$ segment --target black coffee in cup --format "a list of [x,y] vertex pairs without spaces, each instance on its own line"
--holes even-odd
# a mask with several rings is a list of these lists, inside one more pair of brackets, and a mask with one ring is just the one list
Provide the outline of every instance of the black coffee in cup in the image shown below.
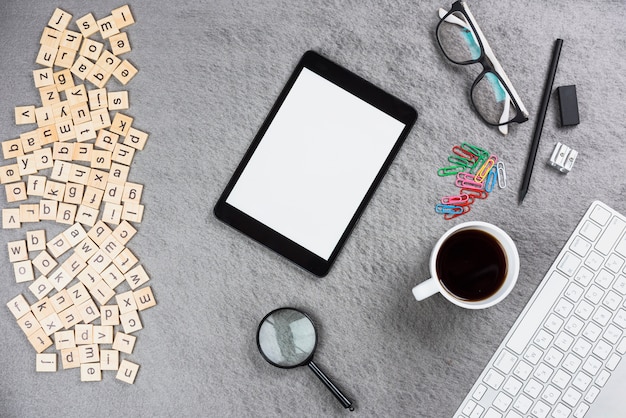
[[464,301],[478,301],[486,299],[495,294],[503,284],[507,275],[507,265],[505,252],[497,239],[488,233],[477,229],[463,229],[454,233],[444,241],[438,253],[436,261],[436,271],[441,283],[451,294]]

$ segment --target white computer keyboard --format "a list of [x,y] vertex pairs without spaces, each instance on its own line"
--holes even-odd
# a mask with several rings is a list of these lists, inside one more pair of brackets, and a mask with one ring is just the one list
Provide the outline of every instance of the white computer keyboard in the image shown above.
[[[584,417],[608,381],[626,351],[626,311],[624,300],[626,293],[626,234],[626,218],[604,204],[596,201],[591,206],[563,248],[523,311],[458,409],[454,417],[474,418],[527,417]],[[625,388],[623,413],[626,417],[626,392]]]

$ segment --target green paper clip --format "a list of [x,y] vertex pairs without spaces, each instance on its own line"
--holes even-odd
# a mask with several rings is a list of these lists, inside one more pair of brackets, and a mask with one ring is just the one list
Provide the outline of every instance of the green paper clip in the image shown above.
[[455,165],[453,166],[449,166],[441,168],[438,170],[437,174],[441,177],[456,175],[457,173],[465,171],[466,167],[459,165]]
[[474,162],[470,161],[466,158],[455,155],[452,155],[448,157],[448,161],[453,164],[467,168],[474,164],[472,163]]

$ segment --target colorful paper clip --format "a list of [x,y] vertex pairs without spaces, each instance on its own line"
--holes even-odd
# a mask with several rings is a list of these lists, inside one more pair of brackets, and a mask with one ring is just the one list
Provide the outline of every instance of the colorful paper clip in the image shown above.
[[478,156],[465,149],[464,149],[460,146],[457,145],[452,148],[452,153],[461,158],[463,158],[471,162],[472,163],[474,163],[478,157]]
[[470,198],[470,199],[474,198],[479,199],[484,199],[488,197],[489,193],[488,193],[484,190],[478,190],[466,188],[461,189],[461,194],[467,194]]
[[450,176],[455,175],[460,172],[463,172],[466,168],[466,167],[458,165],[453,165],[455,166],[451,166],[440,168],[437,173],[440,177]]
[[454,205],[438,204],[435,207],[435,211],[440,214],[462,214],[464,210],[463,207]]
[[460,188],[465,188],[479,190],[484,190],[484,184],[468,178],[459,178],[457,174],[457,178],[455,184],[455,185]]
[[487,193],[491,193],[496,186],[497,182],[497,171],[496,167],[493,167],[489,172],[486,179],[485,184],[485,190]]
[[465,142],[461,144],[461,149],[465,150],[476,156],[477,159],[480,159],[482,156],[484,159],[488,158],[489,154],[487,151],[479,147],[473,145],[466,142]]
[[499,161],[496,166],[497,170],[497,174],[498,186],[502,189],[507,187],[507,180],[505,166],[503,162]]
[[474,164],[473,160],[471,161],[464,157],[461,157],[456,155],[452,155],[448,157],[448,161],[454,165],[461,166],[465,168],[467,168],[473,165]]
[[447,220],[451,220],[460,216],[464,215],[470,211],[472,207],[468,206],[464,206],[462,207],[463,211],[461,213],[449,214],[444,214],[444,219]]
[[461,195],[453,196],[447,196],[442,198],[441,201],[442,204],[447,205],[465,206],[471,204],[470,200],[470,196],[466,194],[459,194]]
[[485,162],[478,170],[475,176],[475,180],[478,182],[484,182],[484,181],[491,170],[491,168],[495,166],[497,162],[497,157],[492,155]]

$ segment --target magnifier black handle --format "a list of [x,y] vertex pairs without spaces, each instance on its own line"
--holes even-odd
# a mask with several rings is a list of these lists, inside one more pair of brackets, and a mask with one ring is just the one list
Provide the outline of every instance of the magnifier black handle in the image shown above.
[[346,398],[343,394],[329,379],[314,363],[312,360],[308,364],[309,367],[316,375],[326,386],[341,403],[343,407],[349,409],[350,411],[354,411],[354,407],[352,406],[352,402]]

